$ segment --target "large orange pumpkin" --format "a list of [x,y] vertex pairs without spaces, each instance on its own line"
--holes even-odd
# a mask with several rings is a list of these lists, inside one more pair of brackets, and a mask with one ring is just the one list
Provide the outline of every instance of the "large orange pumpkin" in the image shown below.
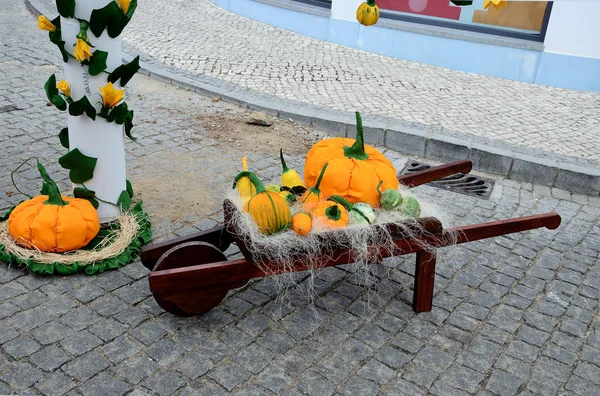
[[44,181],[44,188],[49,194],[37,196],[18,205],[11,213],[8,220],[8,230],[17,243],[27,248],[35,248],[41,251],[61,253],[81,248],[88,244],[99,232],[100,226],[97,212],[91,203],[84,199],[65,197],[60,195],[58,188],[49,176],[43,167],[38,161],[38,168]]
[[362,121],[358,111],[356,115],[357,123],[357,135],[356,140],[347,138],[332,138],[323,140],[313,145],[306,157],[304,173],[306,186],[314,186],[318,176],[324,164],[329,163],[327,175],[321,183],[320,188],[324,196],[340,195],[352,203],[363,202],[367,203],[374,207],[378,207],[380,203],[380,195],[377,189],[379,182],[383,179],[382,190],[390,188],[398,189],[398,182],[394,166],[383,154],[373,147],[364,144]]

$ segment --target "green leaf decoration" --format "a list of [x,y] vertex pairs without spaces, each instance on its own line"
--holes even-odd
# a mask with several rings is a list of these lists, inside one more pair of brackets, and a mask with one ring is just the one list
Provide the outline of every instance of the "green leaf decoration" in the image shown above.
[[126,190],[131,198],[133,198],[134,195],[134,191],[131,182],[128,180],[126,180]]
[[134,0],[130,4],[129,10],[127,15],[124,15],[118,4],[114,1],[108,4],[101,9],[97,9],[92,12],[90,19],[90,28],[93,34],[98,38],[106,28],[108,34],[111,38],[115,38],[120,35],[130,19],[129,13],[133,13],[138,3]]
[[97,50],[93,52],[89,62],[89,71],[90,75],[95,76],[101,73],[106,70],[107,66],[106,60],[107,62],[108,52]]
[[70,170],[69,175],[70,180],[74,183],[82,183],[92,179],[97,160],[96,158],[86,156],[83,154],[77,148],[59,158],[59,164],[64,168]]
[[120,83],[121,87],[125,87],[132,77],[138,72],[140,68],[139,61],[139,55],[130,62],[131,63],[121,65],[114,70],[108,77],[107,81],[113,83],[114,83],[120,79]]
[[110,110],[110,111],[106,119],[107,119],[108,122],[117,122],[117,124],[122,125],[125,121],[126,118],[128,114],[128,107],[126,103],[122,101],[122,103]]
[[119,206],[125,210],[129,209],[131,205],[131,198],[129,194],[126,190],[123,190],[118,199],[117,204]]
[[87,189],[88,188],[82,187],[78,187],[74,188],[73,193],[73,194],[75,198],[78,198],[88,200],[93,206],[96,210],[99,206],[99,202],[95,199],[96,197],[95,191]]
[[138,140],[131,135],[131,130],[134,126],[132,121],[133,119],[133,115],[134,115],[133,111],[129,111],[129,113],[125,121],[124,127],[126,136],[132,140],[133,141]]
[[126,15],[129,21],[131,19],[134,13],[137,8],[137,0],[132,0],[130,3],[128,11]]
[[48,99],[52,104],[62,111],[66,110],[67,106],[66,102],[63,98],[59,93],[58,89],[56,87],[56,78],[54,74],[49,77],[46,83],[44,88]]
[[90,119],[95,120],[96,116],[96,111],[94,107],[90,103],[87,97],[83,96],[80,100],[72,102],[69,106],[69,114],[72,116],[79,116],[85,113]]
[[68,128],[63,128],[60,132],[58,136],[61,144],[63,147],[69,149],[69,143]]
[[56,0],[56,2],[57,10],[62,17],[67,18],[74,18],[75,16],[75,0]]

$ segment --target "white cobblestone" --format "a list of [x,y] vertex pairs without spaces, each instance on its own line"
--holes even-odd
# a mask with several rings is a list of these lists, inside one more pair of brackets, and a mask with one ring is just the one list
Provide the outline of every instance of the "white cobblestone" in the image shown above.
[[288,99],[344,110],[354,110],[428,125],[434,131],[443,128],[445,133],[467,133],[529,147],[592,160],[600,160],[600,94],[552,88],[440,68],[396,59],[321,41],[245,18],[219,8],[208,0],[197,0],[192,3],[183,0],[157,1],[140,0],[136,16],[126,30],[124,40],[129,44],[166,64],[197,73],[208,75],[258,91]]

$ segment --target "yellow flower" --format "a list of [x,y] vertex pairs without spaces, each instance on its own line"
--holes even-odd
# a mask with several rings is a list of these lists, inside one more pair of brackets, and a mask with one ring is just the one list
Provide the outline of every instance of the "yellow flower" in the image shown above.
[[86,59],[89,61],[92,55],[90,46],[83,39],[79,38],[78,38],[76,42],[74,53],[75,58],[80,62]]
[[69,97],[71,96],[69,83],[65,80],[60,80],[56,85],[57,89],[61,90],[65,96]]
[[130,2],[132,0],[116,0],[123,12],[123,14],[127,14],[128,10],[129,10]]
[[41,14],[38,18],[38,28],[42,30],[46,30],[47,31],[52,32],[56,30],[56,28],[52,22],[42,15]]
[[494,7],[497,10],[499,10],[501,5],[502,6],[507,7],[507,1],[505,0],[485,0],[484,3],[484,9],[487,9],[491,3]]
[[124,94],[124,89],[115,90],[113,84],[109,82],[105,87],[100,87],[100,91],[102,92],[103,102],[103,107],[111,108],[116,106],[123,98]]

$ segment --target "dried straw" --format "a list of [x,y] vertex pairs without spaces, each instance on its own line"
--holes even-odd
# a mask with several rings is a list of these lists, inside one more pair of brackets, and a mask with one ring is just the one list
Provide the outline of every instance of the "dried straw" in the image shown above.
[[80,250],[64,253],[53,253],[43,252],[36,249],[31,249],[25,248],[17,244],[8,231],[8,227],[7,222],[0,223],[0,245],[4,245],[6,253],[10,254],[23,261],[32,260],[40,264],[44,264],[51,265],[55,263],[70,265],[77,263],[82,266],[92,265],[98,262],[118,256],[128,247],[136,236],[139,230],[139,225],[135,215],[131,214],[126,214],[121,216],[116,220],[119,224],[119,229],[113,231],[110,235],[106,237],[102,243],[92,250]]

